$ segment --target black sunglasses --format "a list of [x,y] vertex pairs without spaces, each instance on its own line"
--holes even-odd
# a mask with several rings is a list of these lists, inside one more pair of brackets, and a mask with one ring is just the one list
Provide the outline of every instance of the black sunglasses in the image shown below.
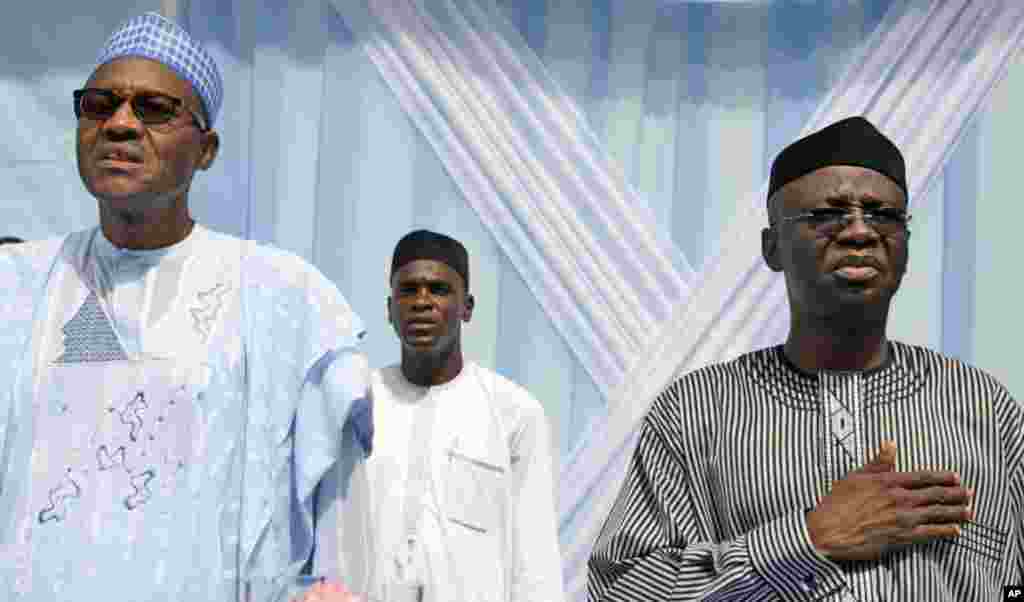
[[142,92],[133,95],[129,98],[122,97],[111,90],[96,88],[86,88],[73,91],[76,118],[80,119],[84,117],[92,120],[99,121],[110,119],[125,101],[129,101],[135,116],[144,124],[148,126],[160,125],[169,123],[179,116],[183,110],[187,111],[200,131],[207,132],[208,128],[202,116],[186,106],[182,99],[158,93]]
[[783,217],[777,223],[804,222],[810,225],[819,236],[828,237],[834,237],[847,228],[859,216],[867,226],[882,236],[895,237],[905,236],[909,234],[909,224],[911,217],[905,210],[894,208],[879,208],[866,211],[851,211],[840,208],[820,208],[811,210],[795,215]]

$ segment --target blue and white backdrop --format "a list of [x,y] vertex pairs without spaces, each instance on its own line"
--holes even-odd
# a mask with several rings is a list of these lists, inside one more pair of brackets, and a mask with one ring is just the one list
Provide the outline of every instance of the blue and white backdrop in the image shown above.
[[0,233],[39,238],[94,224],[95,207],[75,173],[71,91],[86,79],[99,46],[118,21],[145,10],[162,10],[210,45],[226,75],[221,155],[213,170],[198,176],[191,199],[198,220],[226,232],[275,243],[308,258],[336,282],[369,326],[367,349],[374,366],[396,362],[399,349],[384,317],[390,251],[400,235],[417,226],[443,231],[463,240],[470,250],[477,308],[465,342],[468,355],[524,385],[543,401],[552,422],[561,470],[557,485],[567,586],[574,599],[583,599],[587,554],[615,494],[636,425],[655,394],[677,373],[783,339],[788,318],[781,282],[761,265],[758,249],[767,173],[772,156],[796,136],[851,114],[866,114],[903,148],[909,160],[914,231],[910,272],[894,308],[892,335],[975,362],[1024,395],[1016,344],[1024,333],[1015,311],[1022,291],[1016,247],[1024,211],[1019,198],[1019,141],[1024,135],[1024,67],[1016,63],[1024,29],[1024,4],[1015,0],[792,0],[782,1],[556,0],[323,0],[298,3],[238,0],[122,0],[84,5],[46,0],[22,5],[0,23],[0,89],[6,109],[0,119]]

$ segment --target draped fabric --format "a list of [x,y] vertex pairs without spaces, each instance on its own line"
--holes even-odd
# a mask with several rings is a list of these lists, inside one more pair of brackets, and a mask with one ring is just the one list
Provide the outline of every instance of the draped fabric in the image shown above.
[[[212,50],[226,76],[220,156],[210,171],[198,174],[189,199],[198,220],[214,229],[279,245],[313,262],[339,287],[367,325],[366,350],[374,367],[395,362],[399,350],[383,314],[390,252],[400,236],[415,226],[435,229],[462,239],[470,251],[476,307],[463,344],[467,356],[525,386],[545,405],[563,461],[560,497],[561,533],[570,590],[579,593],[591,542],[615,493],[636,421],[659,389],[677,372],[782,339],[786,329],[786,303],[778,279],[761,268],[756,236],[763,223],[763,185],[771,157],[796,136],[852,112],[864,112],[901,145],[909,158],[915,228],[909,273],[894,308],[891,332],[900,338],[1000,366],[1012,392],[1015,373],[1004,362],[1022,333],[997,320],[1009,283],[975,269],[985,260],[997,272],[1017,269],[1005,252],[1017,211],[1014,114],[1024,91],[1006,88],[999,111],[980,113],[1018,45],[1023,7],[1011,0],[870,0],[863,2],[688,2],[673,0],[517,0],[250,2],[239,0],[178,1],[177,17]],[[9,234],[39,238],[88,226],[95,221],[95,203],[81,187],[75,167],[70,92],[87,78],[95,51],[120,19],[167,3],[123,0],[85,8],[30,3],[0,26],[7,64],[0,66],[0,92],[13,110],[0,117],[7,133],[0,145],[0,219]],[[978,213],[981,194],[994,212]]]
[[654,217],[595,138],[578,107],[560,89],[493,3],[468,0],[417,2],[383,0],[364,2],[333,1],[343,18],[361,34],[367,54],[462,191],[604,395],[619,386],[656,327],[667,318],[674,303],[686,296],[692,272]]

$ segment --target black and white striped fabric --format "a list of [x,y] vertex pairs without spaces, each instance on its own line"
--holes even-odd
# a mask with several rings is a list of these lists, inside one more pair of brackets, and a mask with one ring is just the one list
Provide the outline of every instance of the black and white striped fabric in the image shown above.
[[[983,372],[924,348],[891,342],[889,362],[870,372],[803,374],[788,363],[780,347],[762,350],[682,376],[659,396],[646,417],[628,475],[597,542],[589,566],[588,593],[591,601],[704,600],[728,601],[813,600],[872,602],[1001,601],[1002,585],[1024,582],[1024,488],[1021,463],[1024,456],[1024,411],[1003,386]],[[873,457],[887,438],[897,442],[897,471],[953,470],[975,491],[975,516],[957,539],[931,542],[892,553],[878,561],[836,565],[812,549],[803,517],[829,490],[830,484]]]

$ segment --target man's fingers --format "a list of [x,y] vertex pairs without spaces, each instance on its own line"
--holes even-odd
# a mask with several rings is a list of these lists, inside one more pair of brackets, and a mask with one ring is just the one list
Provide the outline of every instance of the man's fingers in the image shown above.
[[933,487],[959,487],[961,483],[959,475],[953,472],[945,471],[917,471],[913,472],[905,472],[893,473],[887,476],[891,485],[902,487],[908,489],[919,489]]
[[971,500],[971,492],[968,488],[960,487],[933,486],[929,487],[912,489],[907,492],[909,498],[915,506],[943,505],[962,506],[967,506]]
[[898,522],[906,531],[913,532],[924,526],[937,526],[956,525],[970,520],[973,515],[972,511],[964,506],[931,505],[910,510],[906,510],[899,514]]
[[921,524],[932,524],[961,523],[969,521],[973,518],[973,511],[965,506],[948,506],[938,505],[927,507],[926,514],[926,518]]
[[307,591],[306,598],[301,602],[362,602],[362,599],[351,592],[341,583],[335,582],[319,582]]
[[917,543],[946,538],[955,538],[959,536],[961,531],[959,524],[925,524],[917,527],[911,532],[910,541]]

